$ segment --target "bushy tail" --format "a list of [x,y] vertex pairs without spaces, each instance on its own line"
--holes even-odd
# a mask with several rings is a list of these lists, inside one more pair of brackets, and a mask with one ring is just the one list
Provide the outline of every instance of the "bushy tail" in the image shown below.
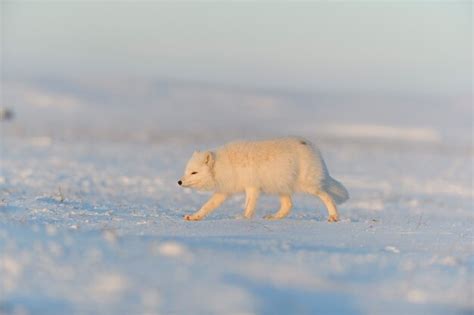
[[339,182],[331,177],[330,177],[326,179],[324,189],[333,199],[337,205],[338,204],[343,203],[349,199],[349,194],[345,187]]

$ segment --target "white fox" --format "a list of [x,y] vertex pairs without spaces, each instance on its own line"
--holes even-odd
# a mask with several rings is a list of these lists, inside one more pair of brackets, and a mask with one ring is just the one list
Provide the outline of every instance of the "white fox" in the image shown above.
[[252,142],[242,141],[229,143],[213,151],[195,152],[187,164],[184,175],[177,183],[184,187],[189,187],[201,190],[214,191],[212,197],[195,213],[183,216],[185,220],[201,220],[224,202],[227,197],[233,194],[245,192],[246,197],[244,217],[249,219],[253,216],[258,198],[260,193],[275,194],[279,195],[281,204],[280,209],[275,213],[264,217],[268,219],[282,219],[288,215],[292,207],[291,195],[296,192],[308,193],[319,197],[325,205],[329,214],[328,221],[333,222],[338,221],[339,217],[336,205],[345,201],[349,198],[349,194],[343,185],[331,177],[319,150],[306,139],[294,137]]

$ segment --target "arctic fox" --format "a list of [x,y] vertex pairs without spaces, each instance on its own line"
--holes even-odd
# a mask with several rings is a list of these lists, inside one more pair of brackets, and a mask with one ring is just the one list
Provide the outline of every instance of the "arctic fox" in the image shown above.
[[349,194],[343,185],[331,177],[319,150],[306,139],[297,137],[289,137],[278,139],[252,142],[242,141],[229,143],[213,151],[195,152],[187,163],[184,175],[177,183],[182,186],[214,192],[211,198],[195,213],[183,216],[185,220],[201,220],[224,202],[227,197],[233,194],[245,192],[246,197],[244,217],[249,219],[253,216],[259,194],[263,193],[279,195],[281,206],[276,213],[263,217],[267,219],[282,219],[288,215],[292,207],[291,195],[296,192],[306,193],[319,197],[325,205],[329,214],[328,222],[336,222],[339,218],[336,205],[345,201],[349,198]]

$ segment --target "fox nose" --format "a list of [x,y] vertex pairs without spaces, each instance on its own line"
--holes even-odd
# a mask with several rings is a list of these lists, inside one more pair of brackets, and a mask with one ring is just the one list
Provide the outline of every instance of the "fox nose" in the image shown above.
[[182,181],[180,179],[178,182],[178,185],[182,185]]

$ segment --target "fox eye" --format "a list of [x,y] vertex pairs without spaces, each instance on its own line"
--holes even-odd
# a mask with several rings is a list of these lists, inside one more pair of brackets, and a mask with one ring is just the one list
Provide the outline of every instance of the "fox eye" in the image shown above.
[[197,174],[197,172],[192,172],[191,175],[193,175]]

